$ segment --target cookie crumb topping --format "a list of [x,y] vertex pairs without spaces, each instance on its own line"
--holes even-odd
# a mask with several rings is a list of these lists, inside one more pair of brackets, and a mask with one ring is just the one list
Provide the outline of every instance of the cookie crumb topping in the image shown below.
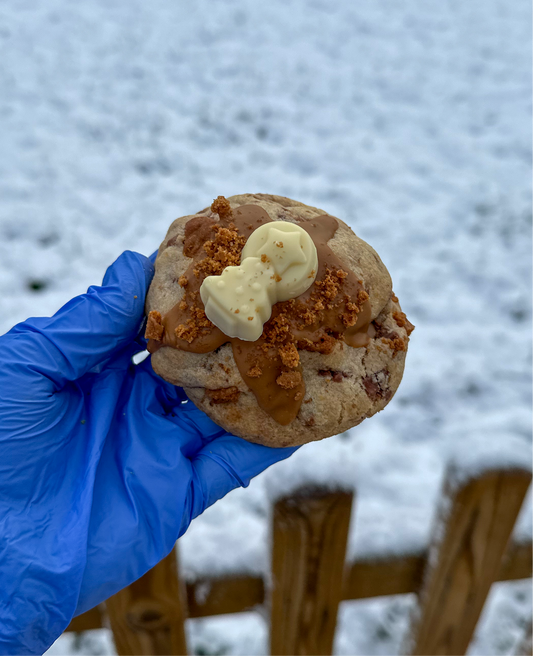
[[212,212],[218,214],[221,220],[225,220],[229,219],[233,216],[233,212],[230,204],[228,200],[223,196],[218,196],[213,202],[210,208]]
[[393,312],[393,318],[399,327],[404,327],[409,336],[415,327],[407,318],[405,312]]
[[237,231],[234,224],[231,222],[227,228],[216,224],[211,228],[215,233],[214,239],[206,242],[203,247],[207,256],[198,262],[193,270],[194,274],[197,278],[213,275],[220,275],[227,266],[237,266],[240,262],[241,251],[247,239],[240,235]]
[[289,371],[291,372],[284,371],[276,378],[276,382],[281,388],[286,389],[292,389],[296,387],[301,383],[302,379],[301,373],[297,371]]
[[289,342],[284,344],[279,347],[279,354],[281,358],[283,365],[289,368],[296,368],[299,363],[299,354],[295,344],[293,342]]
[[145,339],[153,339],[157,341],[161,341],[164,331],[164,327],[162,324],[162,318],[160,312],[156,311],[151,311],[148,316],[145,334]]
[[[175,329],[175,334],[177,338],[185,340],[190,344],[200,335],[201,330],[207,330],[214,325],[207,319],[204,310],[196,306],[190,308],[191,317],[187,320],[186,324],[180,324]],[[184,303],[184,299],[179,304]],[[188,307],[185,302],[186,308]]]

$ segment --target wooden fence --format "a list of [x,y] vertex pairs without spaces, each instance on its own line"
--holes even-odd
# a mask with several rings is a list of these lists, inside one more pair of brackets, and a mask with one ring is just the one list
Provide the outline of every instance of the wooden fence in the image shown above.
[[[531,480],[531,472],[519,469],[486,471],[477,478],[458,483],[457,472],[449,470],[437,510],[429,551],[378,560],[356,560],[345,563],[345,556],[353,499],[353,493],[307,488],[277,502],[273,510],[271,574],[267,582],[259,577],[245,575],[214,579],[208,578],[185,584],[180,578],[176,550],[143,577],[112,597],[104,604],[74,619],[67,630],[76,632],[108,626],[112,630],[118,654],[129,655],[187,654],[184,619],[242,612],[266,604],[270,617],[270,652],[276,655],[324,655],[332,653],[338,609],[340,601],[416,592],[419,600],[401,653],[408,654],[465,655],[492,582],[532,578],[532,544],[510,541],[514,525]],[[519,654],[531,653],[531,640],[525,634]]]

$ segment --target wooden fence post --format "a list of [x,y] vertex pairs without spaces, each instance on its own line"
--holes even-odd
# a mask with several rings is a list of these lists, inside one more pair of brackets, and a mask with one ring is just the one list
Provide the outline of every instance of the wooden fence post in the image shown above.
[[186,655],[187,651],[184,626],[186,611],[184,587],[179,579],[176,548],[171,553],[142,577],[107,600],[106,605],[118,655]]
[[417,655],[462,655],[466,652],[492,583],[497,579],[503,555],[531,479],[531,472],[516,470],[489,471],[457,488],[454,482],[457,478],[454,471],[449,472],[440,504],[417,610],[412,625],[406,653]]
[[307,488],[277,502],[274,507],[273,520],[272,576],[271,603],[271,655],[331,655],[336,625],[338,605],[342,597],[342,591],[346,549],[353,496],[351,492],[337,491],[333,492],[318,488]]
[[99,605],[72,619],[72,620],[65,630],[67,632],[82,632],[101,628],[104,626],[105,608],[105,604],[99,604]]

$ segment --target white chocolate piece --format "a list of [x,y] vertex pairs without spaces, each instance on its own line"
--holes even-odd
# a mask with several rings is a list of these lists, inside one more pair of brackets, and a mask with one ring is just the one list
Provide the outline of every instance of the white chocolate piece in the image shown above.
[[205,307],[206,316],[229,337],[237,337],[249,341],[255,341],[262,333],[264,323],[270,318],[272,305],[275,301],[276,295],[275,290],[276,286],[272,268],[262,263],[259,257],[248,257],[238,266],[226,267],[220,276],[207,276],[200,287],[200,294]]
[[270,318],[274,304],[300,295],[312,285],[316,277],[318,262],[316,247],[308,233],[299,226],[287,222],[277,221],[262,225],[251,234],[242,251],[240,265],[226,267],[220,276],[207,276],[199,289],[207,318],[228,336],[254,342],[261,336],[264,323]]
[[302,228],[296,224],[282,221],[277,221],[265,224],[255,230],[248,239],[241,254],[241,262],[248,257],[266,255],[281,280],[276,283],[276,301],[284,301],[298,296],[308,289],[315,280],[318,266],[318,260],[316,247],[310,235]]

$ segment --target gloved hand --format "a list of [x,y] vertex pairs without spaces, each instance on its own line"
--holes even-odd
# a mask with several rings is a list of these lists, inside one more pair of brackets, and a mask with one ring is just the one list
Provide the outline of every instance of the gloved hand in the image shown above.
[[124,252],[108,270],[101,287],[90,287],[87,293],[71,300],[51,318],[32,318],[18,325],[0,338],[0,654],[42,654],[64,630],[73,616],[90,609],[145,573],[171,551],[176,540],[202,511],[237,486],[247,486],[251,478],[278,460],[288,457],[296,449],[274,449],[250,443],[223,431],[186,399],[183,391],[161,380],[152,370],[149,359],[134,367],[131,356],[144,349],[146,343],[140,334],[145,296],[155,268],[149,259],[132,252]]

